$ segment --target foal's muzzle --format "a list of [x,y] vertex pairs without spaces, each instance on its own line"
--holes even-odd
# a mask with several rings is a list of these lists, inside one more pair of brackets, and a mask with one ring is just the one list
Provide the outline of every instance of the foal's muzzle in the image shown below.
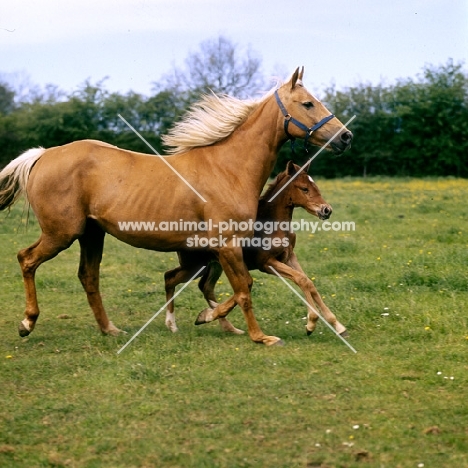
[[324,220],[329,219],[332,213],[332,207],[329,205],[324,204],[326,205],[321,205],[320,209],[317,213],[319,219]]

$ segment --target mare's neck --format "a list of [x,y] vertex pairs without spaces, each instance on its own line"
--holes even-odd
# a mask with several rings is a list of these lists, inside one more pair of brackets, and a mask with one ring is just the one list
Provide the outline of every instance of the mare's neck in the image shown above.
[[[276,162],[279,150],[287,139],[283,129],[283,123],[282,116],[273,96],[271,96],[256,108],[243,124],[239,126],[225,142],[236,149],[236,158],[241,165],[244,173],[249,175],[246,179],[238,181],[242,185],[247,185],[255,192],[258,199],[265,184],[273,169]],[[232,157],[227,152],[225,157]]]

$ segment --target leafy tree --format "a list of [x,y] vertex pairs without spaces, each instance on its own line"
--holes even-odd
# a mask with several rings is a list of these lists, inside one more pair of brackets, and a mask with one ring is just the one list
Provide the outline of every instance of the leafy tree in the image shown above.
[[13,90],[5,83],[0,83],[0,114],[8,114],[13,111],[15,106],[14,99],[15,94]]
[[347,175],[354,175],[365,176],[369,173],[388,173],[392,171],[393,159],[393,154],[391,146],[391,139],[393,132],[392,114],[389,104],[388,89],[382,85],[374,86],[363,84],[339,92],[333,87],[327,88],[324,99],[328,106],[340,119],[343,123],[347,121],[353,116],[357,116],[350,126],[354,136],[354,142],[350,151],[339,157],[330,156],[334,164],[330,164],[323,158],[317,162],[318,170],[321,174],[331,177]]
[[[248,94],[253,95],[261,88],[260,62],[251,52],[243,55],[237,46],[221,37],[201,44],[200,51],[188,56],[185,70],[176,69],[159,83],[153,95],[148,97],[132,92],[124,95],[107,91],[102,80],[95,84],[86,81],[74,92],[67,95],[51,84],[42,90],[29,83],[30,94],[26,93],[24,85],[19,91],[12,86],[0,81],[0,167],[27,149],[36,146],[50,147],[88,138],[99,139],[126,148],[149,153],[150,149],[118,118],[119,113],[161,153],[161,138],[194,100],[198,100],[201,92],[227,93],[243,98]],[[322,99],[343,123],[356,114],[350,128],[355,135],[351,150],[339,157],[323,152],[313,163],[311,173],[328,177],[374,175],[453,175],[468,178],[468,76],[462,66],[450,60],[441,67],[427,66],[416,79],[401,80],[392,85],[378,85],[362,84],[342,90],[331,87],[325,90]],[[290,146],[286,143],[281,150],[275,172],[283,169],[287,160],[292,158]],[[314,153],[313,148],[307,156],[298,140],[294,160],[300,164]]]
[[414,176],[433,175],[454,175],[468,177],[468,82],[468,77],[461,64],[455,64],[450,59],[447,64],[439,67],[430,66],[425,68],[422,75],[415,80],[410,78],[398,81],[395,85],[389,86],[380,85],[375,87],[365,84],[339,91],[333,88],[327,89],[325,99],[332,111],[344,122],[354,115],[358,116],[351,126],[354,136],[352,149],[338,158],[331,155],[320,156],[313,166],[313,172],[330,177],[349,175],[410,175]]
[[219,36],[218,38],[205,41],[201,43],[199,51],[191,53],[185,61],[185,68],[174,67],[171,73],[165,76],[162,81],[162,88],[158,88],[172,91],[178,94],[185,94],[188,101],[192,101],[194,96],[213,91],[218,94],[227,94],[241,98],[245,98],[256,93],[264,87],[264,80],[261,71],[261,58],[249,48],[244,51],[224,36]]
[[395,102],[395,115],[398,122],[398,127],[393,140],[393,148],[396,153],[402,155],[401,163],[405,173],[416,175],[449,175],[468,176],[468,96],[468,76],[463,72],[461,64],[455,64],[450,60],[447,64],[438,68],[426,67],[421,78],[417,81],[408,80],[402,81],[394,88]]

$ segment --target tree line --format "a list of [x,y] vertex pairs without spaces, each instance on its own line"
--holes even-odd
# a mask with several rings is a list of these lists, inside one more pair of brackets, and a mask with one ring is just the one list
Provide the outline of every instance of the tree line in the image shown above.
[[[98,139],[125,148],[143,152],[152,152],[125,124],[117,115],[121,114],[155,148],[163,154],[165,150],[160,138],[204,92],[224,93],[243,98],[257,95],[260,90],[265,90],[265,79],[261,71],[261,59],[250,49],[244,50],[222,36],[202,43],[198,52],[189,55],[183,68],[175,68],[155,84],[151,95],[147,96],[135,92],[121,93],[107,91],[104,80],[96,83],[86,82],[70,93],[66,93],[53,86],[24,95],[0,77],[0,168],[29,148],[38,146],[51,147],[82,139]],[[314,160],[311,173],[328,177],[380,175],[417,176],[447,176],[468,177],[468,75],[461,64],[449,60],[446,64],[438,66],[426,66],[416,78],[402,79],[391,85],[380,84],[376,86],[364,83],[341,90],[331,86],[324,90],[320,98],[343,123],[357,115],[349,127],[355,133],[352,149],[338,157],[323,152]],[[294,157],[288,143],[281,150],[275,172],[281,170],[289,159],[301,162],[313,155],[314,149],[307,156],[298,140]]]

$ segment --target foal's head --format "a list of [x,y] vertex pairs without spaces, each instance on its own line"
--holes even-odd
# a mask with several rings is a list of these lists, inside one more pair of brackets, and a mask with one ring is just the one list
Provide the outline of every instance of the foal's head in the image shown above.
[[284,190],[288,206],[298,207],[302,207],[308,212],[316,216],[322,220],[328,219],[332,213],[332,208],[322,197],[319,189],[311,177],[307,173],[307,168],[302,172],[300,167],[289,160],[285,173],[284,179],[286,184],[292,177],[295,177]]

